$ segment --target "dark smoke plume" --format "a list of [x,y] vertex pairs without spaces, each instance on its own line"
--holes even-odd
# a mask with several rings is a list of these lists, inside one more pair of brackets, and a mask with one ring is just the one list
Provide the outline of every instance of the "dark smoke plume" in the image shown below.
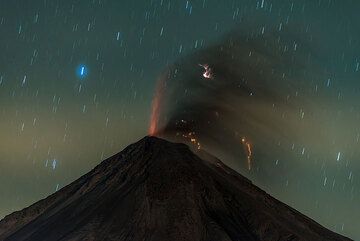
[[[219,43],[204,49],[179,61],[169,68],[160,80],[160,86],[162,86],[161,97],[160,109],[156,133],[160,135],[170,137],[182,137],[191,133],[205,147],[243,157],[247,155],[242,146],[241,139],[245,138],[256,146],[266,147],[280,141],[297,142],[308,142],[309,135],[316,135],[318,140],[322,138],[321,130],[319,121],[314,121],[312,103],[309,98],[315,98],[315,89],[309,89],[309,78],[320,78],[321,68],[319,61],[321,56],[310,43],[311,36],[300,30],[297,34],[284,30],[280,32],[273,31],[264,33],[260,27],[255,31],[238,30],[231,33]],[[203,77],[204,65],[208,65],[211,70],[212,79]]]

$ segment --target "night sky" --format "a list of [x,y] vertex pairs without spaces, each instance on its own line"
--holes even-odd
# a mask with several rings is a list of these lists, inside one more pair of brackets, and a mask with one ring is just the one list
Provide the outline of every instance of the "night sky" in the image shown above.
[[[90,170],[102,160],[116,153],[149,133],[149,127],[156,122],[154,134],[182,141],[192,141],[191,146],[213,153],[272,195],[332,230],[355,239],[360,239],[360,17],[360,2],[355,0],[277,0],[196,0],[141,0],[133,1],[111,0],[41,0],[0,0],[0,218],[12,212],[23,208],[63,187]],[[207,68],[210,75],[203,75]]]

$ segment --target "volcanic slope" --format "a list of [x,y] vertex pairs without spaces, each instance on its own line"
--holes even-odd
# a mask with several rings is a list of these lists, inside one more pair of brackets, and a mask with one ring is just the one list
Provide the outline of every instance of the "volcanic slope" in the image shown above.
[[9,215],[0,222],[0,241],[61,241],[90,240],[177,241],[199,240],[206,241],[301,241],[345,241],[349,239],[330,231],[288,206],[273,198],[254,185],[247,179],[231,169],[215,158],[201,159],[184,144],[173,143],[154,137],[146,137],[136,143],[129,146],[123,151],[104,161],[87,174],[50,196],[21,211]]

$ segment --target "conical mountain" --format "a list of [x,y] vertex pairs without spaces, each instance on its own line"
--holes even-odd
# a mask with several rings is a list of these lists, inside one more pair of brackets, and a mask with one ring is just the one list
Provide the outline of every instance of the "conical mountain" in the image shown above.
[[0,223],[0,241],[73,241],[77,240],[96,241],[130,240],[137,241],[192,241],[293,241],[297,240],[310,241],[345,241],[349,239],[330,231],[293,209],[270,196],[252,184],[249,180],[227,167],[215,158],[200,159],[186,145],[173,143],[154,137],[146,137],[136,143],[131,145],[121,152],[104,161],[90,172],[54,194],[21,211],[16,212],[4,218]]

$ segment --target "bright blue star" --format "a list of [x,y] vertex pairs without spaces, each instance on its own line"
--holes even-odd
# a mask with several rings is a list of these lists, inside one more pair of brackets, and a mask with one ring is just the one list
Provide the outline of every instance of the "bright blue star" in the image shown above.
[[85,78],[86,77],[88,73],[88,68],[84,65],[82,64],[78,66],[76,72],[77,76],[81,79]]

